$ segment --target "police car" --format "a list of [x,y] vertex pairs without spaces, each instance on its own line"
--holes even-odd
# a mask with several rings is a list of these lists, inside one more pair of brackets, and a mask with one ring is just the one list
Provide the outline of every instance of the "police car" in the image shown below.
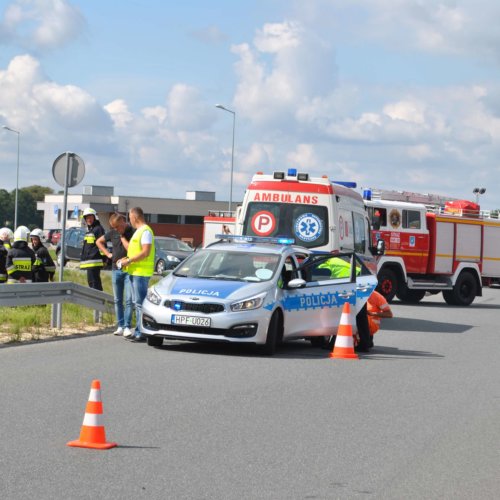
[[150,288],[143,304],[141,331],[150,346],[161,346],[164,339],[260,344],[265,354],[273,354],[283,340],[306,338],[318,344],[327,336],[336,335],[344,302],[349,302],[354,312],[362,308],[377,284],[377,279],[364,262],[365,258],[356,254],[336,254],[335,258],[343,259],[350,264],[347,276],[334,278],[326,263],[333,257],[331,253],[314,253],[305,248],[294,246],[292,240],[238,236],[218,236],[224,239],[196,252],[180,264],[172,273]]

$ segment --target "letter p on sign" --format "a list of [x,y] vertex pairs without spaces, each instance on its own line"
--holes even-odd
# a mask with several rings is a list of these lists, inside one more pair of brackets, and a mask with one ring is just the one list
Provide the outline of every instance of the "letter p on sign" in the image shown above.
[[259,236],[267,236],[271,234],[275,230],[276,226],[276,220],[274,216],[271,212],[265,211],[259,211],[252,217],[251,224],[252,231]]

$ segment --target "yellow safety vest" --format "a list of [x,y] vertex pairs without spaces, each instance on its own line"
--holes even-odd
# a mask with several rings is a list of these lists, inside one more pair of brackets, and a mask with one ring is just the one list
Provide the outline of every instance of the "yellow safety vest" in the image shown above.
[[149,230],[153,236],[151,250],[149,256],[148,256],[142,260],[135,262],[131,262],[126,269],[130,275],[151,277],[154,273],[155,253],[154,235],[151,228],[146,224],[135,231],[129,242],[127,253],[127,257],[130,258],[140,253],[142,249],[141,242],[142,235],[145,230]]

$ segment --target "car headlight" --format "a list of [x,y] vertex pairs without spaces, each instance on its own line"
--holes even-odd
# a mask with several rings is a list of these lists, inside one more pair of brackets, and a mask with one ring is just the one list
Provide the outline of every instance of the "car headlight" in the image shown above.
[[155,305],[159,305],[161,302],[161,297],[158,293],[154,287],[148,288],[148,292],[146,298],[148,301]]
[[256,309],[262,306],[266,293],[253,297],[240,301],[231,304],[230,307],[233,312],[240,311],[251,310]]
[[169,255],[166,257],[168,261],[172,262],[176,262],[176,263],[180,262],[180,259],[172,255]]

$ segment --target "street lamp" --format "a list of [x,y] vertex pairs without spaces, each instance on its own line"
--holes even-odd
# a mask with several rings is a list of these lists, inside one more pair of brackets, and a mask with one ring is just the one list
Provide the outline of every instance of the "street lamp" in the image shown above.
[[230,180],[230,187],[229,208],[229,212],[233,211],[232,210],[232,203],[233,181],[234,159],[234,152],[235,130],[235,111],[231,110],[220,104],[216,104],[215,107],[228,112],[233,115],[233,120],[232,143],[231,163]]
[[17,145],[17,162],[16,179],[15,202],[14,225],[14,231],[17,227],[18,202],[18,196],[19,174],[19,169],[20,147],[20,131],[15,130],[5,125],[2,127],[6,130],[16,133],[18,138]]
[[476,196],[476,204],[479,204],[479,196],[485,193],[486,189],[487,188],[483,188],[485,187],[477,188],[477,187],[473,189],[473,194],[477,195]]

